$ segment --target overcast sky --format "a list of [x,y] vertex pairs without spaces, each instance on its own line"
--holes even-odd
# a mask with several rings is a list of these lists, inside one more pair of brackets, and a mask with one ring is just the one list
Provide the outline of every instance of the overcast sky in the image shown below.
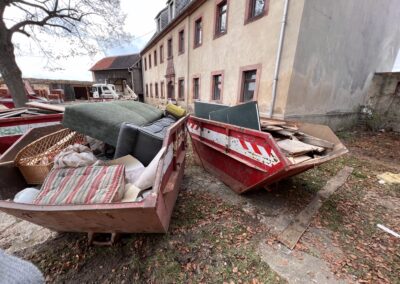
[[[149,1],[137,0],[121,0],[122,8],[127,15],[125,30],[135,36],[135,39],[130,46],[122,47],[117,46],[111,50],[106,51],[106,54],[100,54],[93,58],[88,56],[54,62],[52,64],[53,67],[63,70],[51,71],[45,66],[48,66],[47,59],[36,52],[30,52],[29,46],[34,44],[28,39],[23,36],[18,35],[17,40],[23,52],[23,56],[21,55],[17,56],[17,62],[23,73],[23,77],[38,78],[60,79],[71,80],[92,80],[91,72],[88,71],[96,61],[105,56],[134,53],[139,52],[151,37],[155,31],[156,27],[154,19],[158,12],[165,7],[166,0],[153,0]],[[58,48],[62,48],[62,42],[55,43]]]

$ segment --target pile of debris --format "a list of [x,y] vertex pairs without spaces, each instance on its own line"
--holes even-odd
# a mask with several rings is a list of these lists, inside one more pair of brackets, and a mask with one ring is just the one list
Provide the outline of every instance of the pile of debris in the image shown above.
[[321,158],[334,149],[335,144],[326,140],[321,139],[302,132],[300,130],[295,124],[283,121],[265,120],[261,122],[261,130],[269,133],[272,135],[280,149],[284,152],[289,160],[294,164],[301,163],[316,158]]
[[0,111],[0,119],[10,118],[23,117],[39,116],[45,114],[55,114],[59,112],[54,111],[41,109],[32,107],[24,108],[16,108],[10,109],[3,107]]

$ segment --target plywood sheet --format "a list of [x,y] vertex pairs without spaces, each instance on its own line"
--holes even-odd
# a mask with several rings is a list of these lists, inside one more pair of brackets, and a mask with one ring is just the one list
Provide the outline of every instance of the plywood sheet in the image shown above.
[[285,152],[292,156],[300,156],[307,153],[316,151],[317,152],[322,152],[325,150],[324,148],[311,145],[298,141],[287,139],[285,139],[277,142],[278,146]]

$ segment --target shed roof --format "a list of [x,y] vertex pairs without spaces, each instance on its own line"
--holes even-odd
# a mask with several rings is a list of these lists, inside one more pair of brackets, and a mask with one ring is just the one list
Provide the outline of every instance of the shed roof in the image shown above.
[[109,57],[106,57],[98,61],[90,70],[91,71],[115,70],[127,69],[133,66],[134,64],[140,60],[140,55],[138,54],[128,54],[130,55],[125,55]]

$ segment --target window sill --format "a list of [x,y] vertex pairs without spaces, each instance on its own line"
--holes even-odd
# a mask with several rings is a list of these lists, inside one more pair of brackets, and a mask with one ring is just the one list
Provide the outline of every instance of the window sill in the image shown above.
[[194,44],[193,49],[196,49],[202,46],[202,43],[198,44]]
[[182,51],[178,53],[178,56],[182,55],[186,52],[184,51]]
[[213,37],[214,40],[219,38],[227,34],[227,30],[226,32],[216,33],[214,35],[214,39]]
[[257,16],[250,18],[250,17],[245,20],[244,25],[246,25],[256,21],[262,18],[267,15],[266,11],[264,11],[264,12]]

